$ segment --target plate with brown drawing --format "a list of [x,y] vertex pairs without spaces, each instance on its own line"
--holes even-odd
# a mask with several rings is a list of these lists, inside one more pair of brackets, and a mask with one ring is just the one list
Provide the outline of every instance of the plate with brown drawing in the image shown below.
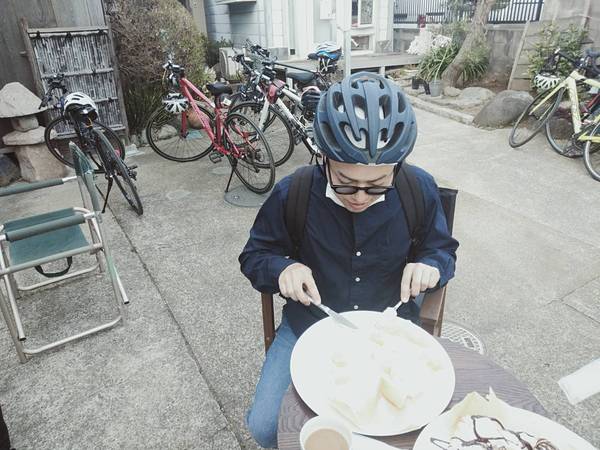
[[465,399],[427,425],[420,434],[412,449],[416,450],[497,449],[550,450],[595,450],[594,446],[563,426],[547,418],[527,410],[513,407],[500,400],[491,392],[485,398],[477,393],[468,394]]

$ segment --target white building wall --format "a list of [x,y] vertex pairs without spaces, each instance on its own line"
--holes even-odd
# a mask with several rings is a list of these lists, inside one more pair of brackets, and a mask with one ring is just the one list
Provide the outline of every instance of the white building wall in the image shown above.
[[229,7],[226,5],[219,4],[214,0],[205,0],[205,7],[207,27],[207,33],[210,39],[218,40],[222,38],[231,39],[231,27],[229,17]]

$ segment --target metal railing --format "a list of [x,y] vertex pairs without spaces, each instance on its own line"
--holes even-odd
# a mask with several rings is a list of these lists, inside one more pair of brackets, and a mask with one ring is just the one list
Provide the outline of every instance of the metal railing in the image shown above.
[[[394,14],[393,18],[394,24],[415,24],[419,22],[419,16],[425,16],[425,23],[444,23],[459,19],[467,19],[473,16],[476,2],[467,0],[458,8],[448,8],[448,0],[394,0]],[[487,23],[498,24],[509,24],[524,23],[530,21],[539,21],[545,0],[498,0],[489,15]]]

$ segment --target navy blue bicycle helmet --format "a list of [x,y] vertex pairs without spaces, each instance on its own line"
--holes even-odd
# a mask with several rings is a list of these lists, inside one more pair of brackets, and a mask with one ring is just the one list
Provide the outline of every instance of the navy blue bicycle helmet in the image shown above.
[[404,160],[413,149],[417,135],[417,128],[415,114],[410,104],[401,90],[394,82],[374,73],[362,72],[352,75],[333,85],[322,95],[318,105],[314,121],[314,135],[316,143],[325,156],[340,162],[366,164],[395,164]]

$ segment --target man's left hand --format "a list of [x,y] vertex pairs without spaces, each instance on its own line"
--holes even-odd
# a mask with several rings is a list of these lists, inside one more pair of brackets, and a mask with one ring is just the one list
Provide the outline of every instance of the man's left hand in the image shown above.
[[409,301],[410,297],[415,297],[421,292],[436,286],[440,279],[440,273],[437,268],[421,263],[408,263],[405,268],[402,275],[400,299],[405,303]]

